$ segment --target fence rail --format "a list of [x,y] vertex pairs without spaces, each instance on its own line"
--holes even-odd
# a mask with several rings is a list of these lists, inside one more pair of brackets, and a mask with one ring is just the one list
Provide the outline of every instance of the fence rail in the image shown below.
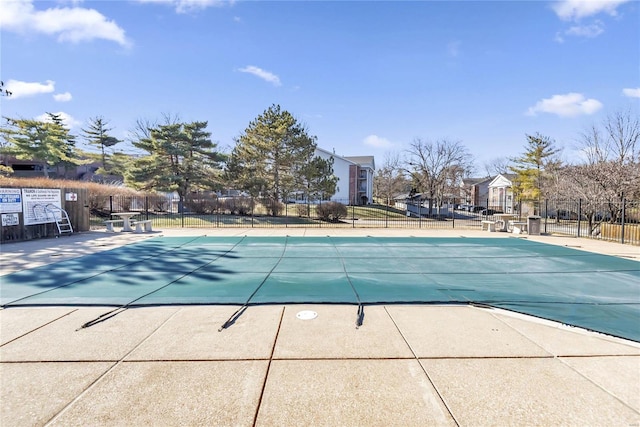
[[[495,219],[494,215],[501,213],[498,208],[470,212],[452,204],[435,207],[424,204],[409,203],[390,206],[373,204],[364,206],[343,204],[342,211],[331,216],[332,209],[341,209],[335,203],[323,201],[308,203],[284,203],[271,200],[247,197],[233,197],[197,196],[181,199],[161,196],[132,197],[128,196],[107,196],[91,199],[91,228],[96,229],[104,227],[104,220],[110,219],[112,213],[127,211],[139,212],[141,218],[151,220],[155,228],[230,228],[234,227],[269,228],[395,228],[418,229],[481,229],[482,220]],[[539,214],[543,233],[598,239],[640,245],[640,202],[623,200],[615,203],[608,201],[597,202],[580,200],[544,200],[535,207],[535,213]]]

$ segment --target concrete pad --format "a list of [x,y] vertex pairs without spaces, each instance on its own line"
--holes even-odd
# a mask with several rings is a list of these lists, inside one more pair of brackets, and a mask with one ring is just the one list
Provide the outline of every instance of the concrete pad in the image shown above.
[[609,357],[578,357],[562,358],[561,360],[595,383],[633,408],[640,413],[640,356],[611,356]]
[[640,355],[640,344],[633,342],[577,328],[565,326],[559,323],[536,318],[520,314],[497,310],[493,312],[494,317],[504,322],[550,353],[557,356],[594,355]]
[[0,423],[3,427],[43,425],[61,410],[92,383],[111,367],[114,363],[106,362],[93,362],[91,363],[0,363],[0,375],[1,381],[0,394],[1,398],[0,411]]
[[249,307],[230,327],[219,332],[218,330],[239,307],[235,306],[205,306],[201,307],[184,307],[127,357],[127,360],[199,360],[234,359],[270,359],[283,308],[282,306],[269,306]]
[[637,425],[640,421],[640,414],[624,404],[619,400],[556,359],[532,359],[528,358],[502,359],[425,359],[421,361],[436,388],[460,425],[517,425],[611,426],[615,425],[626,426]]
[[[414,357],[408,346],[382,306],[365,307],[364,323],[360,328],[356,328],[358,306],[326,305],[293,305],[286,307],[274,353],[274,358],[388,358]],[[307,310],[314,311],[319,315],[313,320],[301,320],[296,317],[297,312]]]
[[38,266],[52,264],[73,258],[107,250],[146,239],[151,236],[138,235],[133,233],[118,233],[110,234],[95,232],[84,232],[55,238],[35,239],[26,241],[2,243],[2,249],[0,253],[0,276],[28,268],[34,268]]
[[0,310],[0,346],[6,343],[41,327],[62,317],[76,310],[76,308],[68,308],[62,307],[50,308],[18,308],[4,309]]
[[271,365],[256,423],[260,426],[308,425],[319,426],[357,425],[362,426],[439,426],[456,425],[416,360],[274,360]]
[[105,376],[49,424],[59,426],[81,426],[118,425],[124,426],[161,425],[207,426],[220,425],[251,426],[259,399],[268,363],[267,361],[221,361],[215,362],[122,362]]
[[545,350],[490,314],[488,310],[467,306],[448,305],[444,306],[387,306],[388,311],[417,357],[515,357],[534,356],[538,357],[551,356]]
[[144,309],[129,309],[89,328],[77,330],[85,323],[113,309],[109,307],[101,308],[82,308],[8,344],[0,347],[0,360],[5,361],[94,361],[119,360],[132,350],[151,334],[178,309],[177,307]]

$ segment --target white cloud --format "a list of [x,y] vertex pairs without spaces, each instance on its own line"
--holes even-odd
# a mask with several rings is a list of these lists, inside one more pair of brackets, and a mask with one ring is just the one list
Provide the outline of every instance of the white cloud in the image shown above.
[[592,24],[588,25],[579,25],[573,26],[566,30],[564,34],[568,35],[582,37],[592,38],[596,37],[604,32],[604,24],[600,21],[596,21]]
[[377,148],[388,148],[393,146],[394,144],[392,142],[385,138],[372,134],[364,138],[363,142],[364,144],[365,145]]
[[33,82],[28,82],[13,80],[7,80],[5,87],[7,91],[11,92],[11,96],[6,99],[17,99],[17,98],[33,96],[46,93],[52,93],[55,89],[55,82],[48,79],[45,83]]
[[22,34],[39,33],[57,37],[58,41],[75,43],[97,39],[113,41],[125,47],[130,46],[123,29],[96,10],[79,7],[56,7],[43,10],[36,10],[32,0],[1,0],[0,5],[0,28]]
[[55,101],[60,102],[67,102],[71,100],[72,99],[72,95],[68,92],[63,93],[55,94],[54,93],[53,97]]
[[604,32],[605,26],[603,22],[599,20],[595,20],[592,24],[584,25],[576,25],[572,26],[565,30],[556,34],[555,41],[561,43],[565,42],[564,36],[583,37],[590,38],[594,38],[598,36]]
[[601,102],[595,99],[586,99],[585,96],[579,93],[570,93],[562,95],[554,95],[550,98],[539,101],[532,107],[527,110],[527,115],[535,116],[538,113],[544,113],[555,114],[561,117],[573,117],[581,115],[590,115],[600,110],[604,106]]
[[557,32],[554,38],[554,40],[559,43],[564,43],[565,40],[564,39],[561,32]]
[[141,3],[149,3],[166,4],[175,7],[175,11],[178,13],[186,13],[195,12],[211,7],[219,7],[227,5],[233,5],[235,1],[233,0],[162,0],[136,0]]
[[281,86],[281,82],[278,76],[268,71],[262,69],[258,67],[250,65],[246,67],[238,69],[238,71],[251,74],[256,76],[276,86]]
[[566,21],[575,20],[579,20],[583,18],[596,15],[602,13],[606,13],[612,16],[617,16],[617,7],[632,0],[562,0],[554,3],[551,7],[559,18]]
[[636,88],[624,88],[623,91],[622,90],[624,96],[635,98],[640,98],[640,87]]
[[[76,127],[83,125],[81,121],[77,120],[70,115],[64,112],[58,112],[56,113],[51,113],[60,116],[64,125],[70,129]],[[52,121],[48,114],[46,113],[36,117],[35,119],[39,121],[50,122]]]

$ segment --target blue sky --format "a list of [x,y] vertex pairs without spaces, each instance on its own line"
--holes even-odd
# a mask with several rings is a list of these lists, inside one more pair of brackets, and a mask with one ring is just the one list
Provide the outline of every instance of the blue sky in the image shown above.
[[554,139],[568,160],[572,160],[579,133],[620,109],[640,112],[640,2],[621,0],[513,1],[409,1],[405,2],[355,1],[214,1],[210,0],[70,1],[0,0],[1,78],[15,96],[1,99],[1,114],[7,117],[35,118],[47,112],[63,113],[75,134],[93,117],[102,116],[110,122],[115,137],[126,138],[138,119],[160,120],[163,114],[178,115],[184,121],[207,120],[213,140],[228,148],[249,123],[272,104],[279,104],[308,126],[309,133],[318,137],[318,146],[342,155],[375,155],[379,166],[387,152],[402,152],[415,137],[431,140],[444,138],[461,141],[473,153],[480,174],[483,163],[497,157],[518,155],[526,144],[525,134],[541,133]]

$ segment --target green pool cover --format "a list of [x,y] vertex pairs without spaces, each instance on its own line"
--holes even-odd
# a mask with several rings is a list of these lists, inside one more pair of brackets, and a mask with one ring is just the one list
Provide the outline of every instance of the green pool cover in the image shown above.
[[115,249],[1,276],[0,301],[1,306],[87,305],[134,306],[177,304],[221,304],[344,303],[357,305],[401,303],[476,303],[507,309],[634,340],[640,342],[640,262],[515,238],[385,238],[363,237],[158,237]]

